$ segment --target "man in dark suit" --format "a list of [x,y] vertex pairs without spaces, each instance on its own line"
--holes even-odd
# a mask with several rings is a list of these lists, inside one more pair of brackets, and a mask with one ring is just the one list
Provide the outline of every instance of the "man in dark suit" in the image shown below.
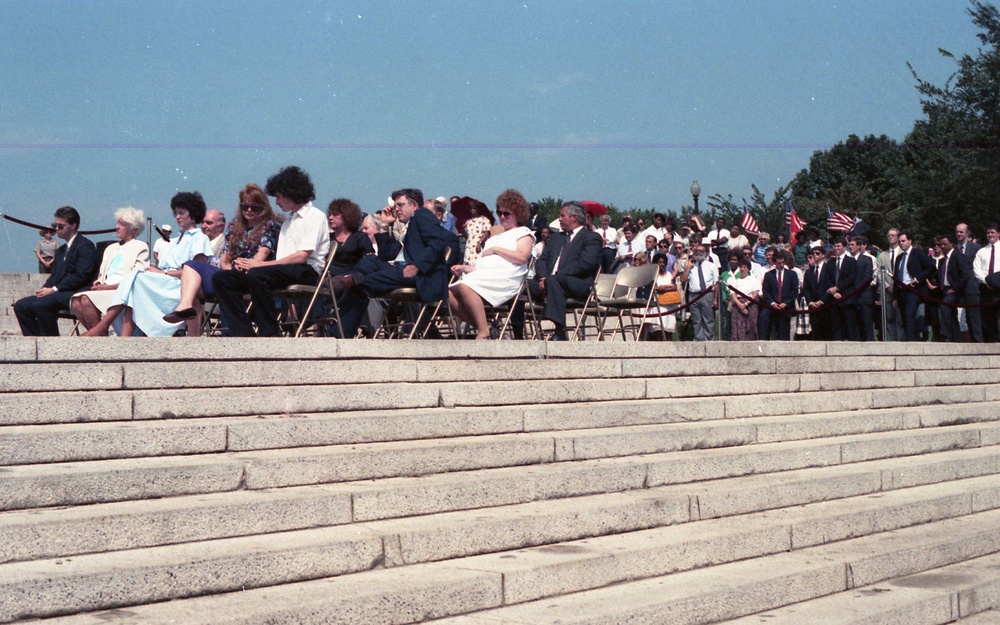
[[58,311],[69,307],[70,300],[75,292],[91,285],[98,267],[99,258],[94,243],[77,233],[80,223],[79,213],[73,207],[65,206],[56,210],[52,227],[66,243],[57,249],[52,273],[41,288],[33,295],[17,301],[14,305],[14,311],[24,336],[59,336],[58,321]]
[[766,339],[773,328],[777,340],[790,340],[791,316],[784,312],[794,309],[799,287],[798,275],[786,266],[794,261],[791,252],[787,250],[776,251],[774,258],[775,266],[773,270],[765,273],[762,284],[762,298],[764,306],[760,307],[758,319],[758,333],[761,339]]
[[861,234],[850,238],[849,249],[858,266],[856,281],[852,288],[855,295],[851,298],[849,304],[853,308],[855,315],[855,334],[849,338],[854,341],[861,340],[870,342],[874,340],[874,319],[875,297],[873,282],[875,266],[875,258],[867,254],[868,239]]
[[[935,268],[934,261],[926,252],[913,248],[913,242],[909,232],[901,231],[899,237],[899,242],[902,253],[897,257],[894,278],[915,289],[919,290],[926,280],[933,275]],[[919,333],[917,326],[917,310],[921,302],[920,295],[897,284],[894,293],[896,303],[903,315],[904,335],[904,341],[918,341]]]
[[448,298],[448,267],[445,257],[445,249],[452,249],[452,258],[456,258],[457,236],[441,227],[435,214],[423,206],[423,195],[419,189],[399,189],[392,194],[397,220],[408,225],[403,241],[403,262],[390,263],[373,255],[366,256],[356,265],[354,273],[335,279],[348,290],[341,305],[342,337],[351,337],[355,335],[367,308],[369,298],[383,295],[397,288],[414,287],[423,302],[441,301]]
[[[561,232],[553,235],[535,264],[536,276],[527,283],[532,300],[545,299],[543,318],[555,323],[555,331],[552,336],[552,340],[568,340],[565,331],[567,298],[586,299],[593,284],[595,274],[598,270],[603,242],[601,236],[586,227],[587,219],[584,207],[577,202],[568,202],[562,206],[559,217]],[[523,326],[523,316],[516,320]]]
[[[957,304],[962,303],[970,282],[971,268],[964,254],[958,251],[956,247],[956,239],[954,235],[946,234],[939,237],[941,250],[944,255],[938,262],[938,283],[942,293],[942,299],[947,304]],[[948,342],[958,342],[960,338],[960,328],[957,308],[940,304],[938,308],[942,339]]]
[[847,300],[854,289],[857,282],[858,267],[854,258],[847,253],[847,240],[842,236],[833,243],[835,257],[828,262],[832,263],[832,274],[829,279],[825,301],[829,303],[836,302],[830,309],[834,340],[846,340],[851,337],[857,337],[856,318],[855,312]]
[[[970,273],[970,279],[961,302],[970,306],[964,310],[971,342],[983,343],[982,312],[978,306],[980,302],[980,293],[975,280]],[[966,257],[971,272],[977,254],[981,247],[978,243],[970,240],[971,235],[967,224],[961,223],[956,226],[955,233],[955,248]]]
[[811,339],[816,340],[830,340],[832,334],[829,319],[829,310],[818,310],[825,303],[826,289],[834,282],[832,276],[832,263],[826,262],[826,254],[820,246],[809,251],[809,266],[806,270],[803,281],[803,295],[810,313]]

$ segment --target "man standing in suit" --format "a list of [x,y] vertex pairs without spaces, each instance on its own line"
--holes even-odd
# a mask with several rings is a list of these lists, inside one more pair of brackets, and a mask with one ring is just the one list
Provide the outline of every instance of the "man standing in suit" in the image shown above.
[[967,260],[970,270],[970,279],[966,289],[962,303],[970,306],[963,310],[971,341],[978,343],[983,343],[982,312],[978,306],[980,299],[980,292],[976,282],[972,277],[971,272],[976,256],[981,247],[978,243],[971,241],[968,225],[964,223],[960,223],[955,228],[956,250],[963,254]]
[[856,317],[853,308],[847,300],[856,286],[858,273],[857,262],[847,252],[847,240],[841,237],[832,244],[836,256],[830,261],[833,265],[832,281],[827,288],[826,302],[837,302],[831,309],[831,318],[833,326],[833,340],[846,340],[853,337],[857,337]]
[[[900,282],[918,290],[934,272],[935,268],[933,259],[926,252],[912,248],[912,240],[908,232],[904,231],[899,234],[899,241],[902,252],[897,260],[894,275]],[[917,341],[919,336],[917,325],[917,310],[921,302],[920,294],[897,284],[894,290],[896,301],[902,315],[904,328],[904,340],[909,341]]]
[[[998,224],[992,223],[985,228],[988,244],[977,252],[973,266],[973,272],[980,290],[979,297],[981,304],[987,304],[1000,299],[1000,291],[992,286],[987,281],[989,276],[1000,271],[1000,233]],[[984,342],[997,342],[1000,337],[998,330],[998,306],[987,306],[980,309],[982,318],[982,332]]]
[[874,309],[875,297],[872,285],[874,275],[875,263],[874,257],[867,253],[867,238],[862,235],[858,235],[851,238],[849,245],[850,252],[858,266],[857,278],[852,290],[856,292],[851,302],[855,313],[855,335],[850,338],[855,341],[861,340],[870,342],[874,341]]
[[832,263],[826,262],[826,255],[821,247],[809,249],[809,266],[806,270],[803,281],[803,295],[810,313],[810,325],[812,329],[810,335],[813,340],[830,340],[832,334],[829,319],[829,310],[818,310],[825,303],[826,289],[834,282],[832,276]]
[[372,255],[365,256],[355,267],[353,273],[336,279],[348,292],[344,297],[341,306],[342,337],[352,338],[357,332],[371,297],[378,297],[398,288],[415,288],[421,300],[425,302],[441,301],[448,298],[448,268],[444,251],[450,247],[457,256],[457,236],[441,227],[436,215],[424,206],[423,193],[419,189],[405,188],[393,192],[392,196],[397,220],[408,225],[402,247],[403,261],[391,263]]
[[769,338],[772,327],[778,340],[790,340],[791,316],[784,312],[794,309],[799,287],[798,275],[786,266],[794,262],[791,252],[787,250],[778,250],[774,256],[775,266],[773,270],[766,273],[763,280],[762,293],[763,306],[759,310],[758,334],[761,339]]
[[576,201],[563,204],[559,217],[560,233],[553,234],[536,263],[536,276],[527,283],[533,301],[544,297],[543,318],[556,324],[551,340],[568,340],[565,331],[567,297],[586,299],[593,284],[594,277],[599,267],[603,241],[600,235],[586,228],[587,217],[584,207]]
[[[941,250],[944,255],[938,262],[938,283],[943,295],[943,301],[947,304],[958,304],[963,302],[965,293],[967,289],[971,272],[967,259],[956,247],[956,236],[949,234],[939,236]],[[940,304],[938,308],[942,339],[948,342],[958,342],[960,337],[960,328],[957,308]]]
[[[879,254],[876,260],[876,281],[879,289],[876,296],[885,312],[886,325],[883,329],[885,339],[889,341],[902,341],[903,335],[902,319],[897,309],[892,305],[894,284],[892,280],[896,259],[901,253],[898,242],[899,230],[892,227],[887,233],[889,248]],[[883,291],[885,296],[883,301],[882,295]]]
[[67,242],[57,249],[52,273],[41,288],[32,296],[23,298],[14,304],[15,314],[24,336],[59,336],[58,311],[68,307],[74,292],[90,285],[98,267],[98,255],[94,243],[77,233],[80,223],[79,213],[73,207],[65,206],[56,210],[52,226],[58,236]]

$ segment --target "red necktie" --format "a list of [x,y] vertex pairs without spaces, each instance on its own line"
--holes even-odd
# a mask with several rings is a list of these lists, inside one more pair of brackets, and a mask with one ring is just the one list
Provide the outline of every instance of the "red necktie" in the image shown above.
[[779,300],[782,298],[782,281],[783,271],[779,269],[777,276],[777,289]]

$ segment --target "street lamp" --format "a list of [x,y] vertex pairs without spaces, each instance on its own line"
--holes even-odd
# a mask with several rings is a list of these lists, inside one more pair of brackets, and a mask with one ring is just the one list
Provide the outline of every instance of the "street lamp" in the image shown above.
[[698,201],[701,192],[701,188],[697,181],[694,181],[690,188],[690,192],[693,198],[694,204],[694,214],[699,214]]

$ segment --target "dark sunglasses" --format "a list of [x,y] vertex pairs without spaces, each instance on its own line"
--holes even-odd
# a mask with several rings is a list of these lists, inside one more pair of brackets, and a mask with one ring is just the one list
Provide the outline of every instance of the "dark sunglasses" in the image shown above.
[[498,217],[503,217],[510,216],[512,213],[509,211],[505,211],[497,210],[496,213]]
[[51,223],[51,228],[58,231],[59,230],[66,228],[70,227],[69,226],[68,224],[63,224]]
[[265,209],[265,207],[260,205],[246,204],[242,203],[238,205],[241,210],[253,212],[263,212]]

